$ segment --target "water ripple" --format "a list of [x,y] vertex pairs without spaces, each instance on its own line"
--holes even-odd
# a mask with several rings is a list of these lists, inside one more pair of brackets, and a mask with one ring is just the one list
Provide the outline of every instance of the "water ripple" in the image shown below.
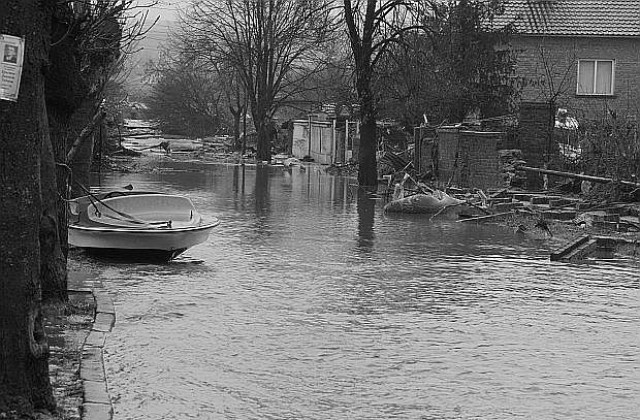
[[110,391],[115,400],[116,419],[383,419],[628,419],[637,417],[640,388],[640,337],[637,316],[640,311],[640,279],[636,262],[624,260],[598,261],[572,265],[549,262],[547,249],[494,227],[472,226],[447,220],[431,221],[418,217],[389,217],[382,214],[378,204],[359,201],[348,180],[308,171],[209,166],[204,172],[110,175],[103,184],[162,187],[167,191],[189,191],[203,212],[221,218],[223,222],[208,242],[166,266],[97,264],[96,271],[115,299],[119,320],[107,343],[105,358]]

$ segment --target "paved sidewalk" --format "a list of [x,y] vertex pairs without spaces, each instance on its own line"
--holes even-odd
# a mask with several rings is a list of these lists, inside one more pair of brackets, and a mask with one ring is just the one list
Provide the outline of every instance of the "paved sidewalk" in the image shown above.
[[95,299],[96,307],[95,318],[91,329],[83,345],[80,367],[80,376],[84,392],[84,398],[81,410],[82,420],[113,420],[113,408],[108,391],[103,358],[103,351],[107,335],[115,325],[116,317],[114,305],[110,297],[105,293],[99,280],[84,271],[76,271],[70,270],[68,276],[68,288],[70,292],[91,293]]

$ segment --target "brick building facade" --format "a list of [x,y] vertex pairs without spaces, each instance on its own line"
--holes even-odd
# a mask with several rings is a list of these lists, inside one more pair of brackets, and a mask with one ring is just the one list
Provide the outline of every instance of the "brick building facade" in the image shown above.
[[[614,113],[621,117],[630,117],[637,120],[640,115],[640,39],[620,39],[602,38],[590,39],[562,37],[529,37],[521,36],[513,40],[512,47],[518,54],[516,73],[526,80],[522,93],[522,101],[531,101],[546,102],[555,96],[555,102],[558,107],[567,109],[572,116],[580,120],[598,120],[606,118]],[[612,61],[614,65],[614,75],[611,94],[578,94],[578,61],[586,58]],[[548,78],[553,78],[551,83]]]
[[510,47],[517,57],[516,75],[525,81],[522,94],[523,101],[549,102],[553,98],[558,107],[567,109],[570,115],[580,120],[600,120],[608,118],[612,115],[638,120],[640,116],[640,2],[632,0],[507,0],[504,13],[495,22],[500,25],[510,23],[515,26],[516,33],[513,37]]

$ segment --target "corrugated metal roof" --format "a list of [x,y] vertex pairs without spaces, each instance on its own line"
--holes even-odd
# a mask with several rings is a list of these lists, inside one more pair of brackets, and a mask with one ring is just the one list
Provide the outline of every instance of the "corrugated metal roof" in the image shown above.
[[506,0],[504,14],[497,17],[494,23],[501,26],[513,21],[518,32],[526,34],[539,35],[570,36],[640,36],[640,1],[636,0]]

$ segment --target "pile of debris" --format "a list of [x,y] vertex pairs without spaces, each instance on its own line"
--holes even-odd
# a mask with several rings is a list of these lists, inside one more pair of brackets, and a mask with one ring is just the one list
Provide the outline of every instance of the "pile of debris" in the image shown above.
[[[496,223],[512,228],[515,233],[530,237],[562,240],[570,243],[568,251],[551,254],[553,260],[565,260],[565,254],[573,258],[586,255],[585,250],[595,250],[609,249],[611,243],[623,244],[633,243],[634,256],[640,240],[640,203],[636,201],[640,185],[629,181],[615,181],[610,179],[580,174],[573,174],[523,166],[516,151],[504,155],[505,161],[512,165],[512,173],[533,172],[565,177],[595,184],[587,192],[567,193],[560,190],[532,191],[509,187],[499,190],[488,190],[449,188],[439,189],[416,180],[416,176],[407,171],[399,171],[392,175],[385,177],[387,181],[384,198],[388,201],[384,208],[385,212],[418,213],[430,214],[431,219],[443,215],[452,216],[464,223]],[[587,234],[590,238],[587,245],[579,246],[573,243]],[[624,191],[603,198],[602,191],[612,191]],[[624,197],[628,201],[612,201],[613,197]],[[570,252],[573,248],[582,250],[579,252]],[[611,235],[615,237],[612,243]]]

